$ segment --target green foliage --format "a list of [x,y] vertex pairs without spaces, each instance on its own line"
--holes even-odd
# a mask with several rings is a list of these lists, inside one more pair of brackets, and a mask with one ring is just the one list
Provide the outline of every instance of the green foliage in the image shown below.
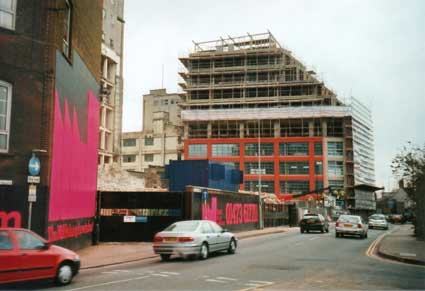
[[425,143],[422,147],[413,145],[411,142],[408,142],[407,146],[404,146],[402,151],[393,159],[391,167],[394,174],[402,178],[405,183],[405,188],[412,190],[408,192],[413,200],[417,189],[418,183],[425,178]]

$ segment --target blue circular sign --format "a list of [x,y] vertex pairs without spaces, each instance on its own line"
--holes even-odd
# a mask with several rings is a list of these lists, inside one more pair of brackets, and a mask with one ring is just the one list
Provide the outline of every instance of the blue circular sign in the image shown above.
[[40,172],[40,160],[33,153],[32,157],[29,162],[28,167],[29,172],[31,176],[37,176]]

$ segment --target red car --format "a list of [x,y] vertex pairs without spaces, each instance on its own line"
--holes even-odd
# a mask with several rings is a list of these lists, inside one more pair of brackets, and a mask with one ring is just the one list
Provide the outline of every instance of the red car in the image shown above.
[[27,229],[15,228],[0,228],[0,284],[29,280],[54,278],[57,284],[64,285],[69,284],[74,276],[78,273],[80,266],[80,259],[78,255],[72,251],[58,246],[52,245],[38,235]]

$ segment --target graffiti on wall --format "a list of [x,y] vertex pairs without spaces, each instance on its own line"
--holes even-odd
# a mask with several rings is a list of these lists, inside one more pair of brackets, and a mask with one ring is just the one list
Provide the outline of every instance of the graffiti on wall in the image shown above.
[[206,201],[202,204],[202,219],[214,221],[220,225],[235,225],[251,223],[257,223],[259,220],[258,205],[254,203],[240,203],[226,202],[223,206],[225,208],[219,209],[217,202],[217,197],[211,197],[211,204]]
[[76,51],[73,51],[73,66],[69,65],[60,52],[57,52],[56,77],[54,104],[54,115],[50,193],[48,221],[53,222],[75,219],[93,217],[95,213],[97,173],[99,116],[100,103],[93,92],[97,92],[99,86],[92,74]]
[[48,241],[51,242],[56,241],[77,237],[83,234],[90,233],[93,231],[93,226],[94,226],[93,222],[88,222],[90,223],[83,223],[81,224],[79,223],[75,225],[67,223],[61,224],[55,226],[51,225],[48,228]]
[[6,212],[4,211],[0,211],[0,226],[1,228],[10,227],[14,227],[18,228],[22,227],[21,222],[22,224],[22,220],[21,213],[17,211]]

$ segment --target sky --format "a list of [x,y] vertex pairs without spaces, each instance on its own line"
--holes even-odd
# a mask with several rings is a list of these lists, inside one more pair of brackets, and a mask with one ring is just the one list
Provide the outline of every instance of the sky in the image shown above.
[[177,57],[187,55],[193,48],[193,41],[199,42],[213,40],[228,36],[239,36],[270,31],[281,44],[288,49],[309,68],[314,69],[329,88],[333,90],[341,100],[353,96],[360,100],[372,110],[375,136],[375,168],[377,184],[389,190],[394,184],[390,166],[394,157],[408,141],[422,146],[425,141],[425,0],[376,0],[372,1],[352,0],[292,0],[216,0],[212,1],[198,0],[142,0],[125,0],[124,79],[123,131],[137,131],[142,129],[142,95],[153,89],[166,88],[169,93],[180,92],[178,72],[183,69]]

